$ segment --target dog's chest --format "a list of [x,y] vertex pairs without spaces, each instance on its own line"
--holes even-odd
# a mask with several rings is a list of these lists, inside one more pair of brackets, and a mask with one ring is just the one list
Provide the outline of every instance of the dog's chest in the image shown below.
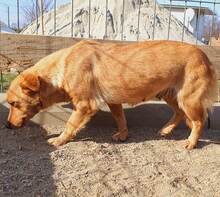
[[60,66],[59,69],[58,69],[53,73],[51,78],[51,82],[54,87],[58,87],[58,88],[62,87],[64,79],[64,66]]

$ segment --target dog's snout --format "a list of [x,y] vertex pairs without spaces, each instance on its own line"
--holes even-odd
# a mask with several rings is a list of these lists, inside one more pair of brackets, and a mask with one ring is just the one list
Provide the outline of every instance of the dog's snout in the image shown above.
[[6,128],[11,129],[12,129],[12,126],[10,122],[8,120],[5,125]]
[[17,129],[23,126],[23,122],[22,124],[17,126],[17,125],[12,124],[11,122],[7,121],[7,123],[5,125],[6,128],[11,129]]

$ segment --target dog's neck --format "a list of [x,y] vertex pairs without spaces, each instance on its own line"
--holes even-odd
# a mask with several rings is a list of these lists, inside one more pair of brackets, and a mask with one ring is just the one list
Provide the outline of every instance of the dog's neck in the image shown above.
[[45,81],[41,79],[40,92],[40,99],[44,109],[45,108],[52,106],[54,104],[62,102],[67,102],[71,101],[71,100],[69,96],[65,91],[64,89],[60,88],[54,86],[51,82]]
[[65,79],[64,78],[64,67],[62,66],[57,66],[56,64],[44,65],[47,64],[43,61],[38,63],[34,66],[28,69],[30,72],[35,73],[35,75],[39,77],[40,83],[40,98],[43,105],[43,109],[53,105],[54,104],[62,102],[67,102],[71,101],[70,96],[65,90],[64,83]]

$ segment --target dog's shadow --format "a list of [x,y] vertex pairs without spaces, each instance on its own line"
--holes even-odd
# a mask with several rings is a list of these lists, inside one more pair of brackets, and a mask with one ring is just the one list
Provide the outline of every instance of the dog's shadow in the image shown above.
[[0,131],[1,135],[0,140],[0,167],[1,171],[0,176],[0,196],[55,196],[56,192],[56,188],[53,177],[54,171],[54,165],[51,160],[50,153],[55,150],[53,147],[49,146],[43,136],[47,131],[40,127],[36,124],[32,122],[28,123],[31,125],[17,130],[12,130],[5,128],[4,123],[6,122],[8,113],[8,109],[2,101],[0,106],[0,110],[1,114],[0,119]]
[[[147,104],[145,105],[137,106],[137,107],[124,110],[126,116],[129,132],[129,138],[124,142],[118,142],[121,143],[136,143],[151,140],[164,140],[164,138],[158,135],[159,129],[169,120],[173,113],[171,109],[167,105],[163,104]],[[112,134],[117,130],[115,122],[110,112],[99,111],[91,120],[83,130],[78,133],[76,137],[72,142],[77,141],[94,141],[97,143],[117,143],[112,140]],[[197,147],[201,148],[210,144],[220,144],[220,131],[213,130],[207,129],[207,122]],[[175,129],[173,133],[165,139],[171,140],[182,140],[187,139],[190,133],[190,129],[186,127],[185,123],[181,123],[177,129]]]
[[[48,145],[44,135],[47,131],[32,122],[29,126],[20,129],[16,131],[7,129],[2,126],[1,128],[0,149],[0,167],[1,171],[0,188],[0,196],[20,196],[28,194],[35,196],[54,196],[56,193],[56,185],[53,178],[54,170],[54,165],[51,159],[50,153],[56,149]],[[160,108],[159,113],[153,104],[148,104],[143,106],[139,106],[133,109],[126,109],[125,111],[128,123],[129,133],[129,137],[126,141],[120,143],[138,143],[153,140],[164,140],[157,135],[157,129],[168,121],[172,114],[171,110],[162,106],[156,106]],[[116,125],[112,117],[110,112],[106,112],[100,111],[78,135],[71,143],[75,141],[93,141],[97,143],[114,143],[111,138],[112,134],[116,129]],[[206,130],[202,136],[198,147],[201,148],[210,144],[220,144],[220,131]],[[181,125],[169,138],[172,140],[182,140],[188,137],[189,133],[189,129],[184,129],[184,125]],[[1,116],[0,121],[2,123],[6,121],[6,117],[3,117],[3,114],[8,115],[8,109],[2,105],[0,105]],[[151,127],[156,123],[158,123],[158,128],[152,129]]]

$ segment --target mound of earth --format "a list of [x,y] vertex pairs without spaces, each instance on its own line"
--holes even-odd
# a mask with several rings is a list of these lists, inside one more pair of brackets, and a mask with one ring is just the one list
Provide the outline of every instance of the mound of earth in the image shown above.
[[[87,0],[76,0],[74,3],[74,9],[73,13],[74,17],[73,26],[73,36],[76,37],[89,38],[89,25],[90,23],[90,37],[96,39],[101,39],[124,40],[133,41],[138,39],[141,40],[157,39],[168,39],[169,15],[169,11],[156,4],[155,27],[154,35],[153,37],[154,15],[154,10],[155,0],[126,0],[124,6],[124,15],[123,12],[123,1],[114,0],[108,1],[108,4],[106,8],[106,1],[100,0],[91,0],[91,9],[89,10],[89,1]],[[56,35],[65,36],[71,36],[71,3],[64,5],[57,8],[56,26]],[[181,22],[171,15],[169,39],[182,41],[183,25]],[[44,14],[44,23],[45,35],[54,35],[54,12],[52,11]],[[41,29],[40,18],[38,26],[34,20],[22,33],[25,34],[36,34],[37,27],[39,33],[41,33]],[[184,41],[192,43],[196,43],[196,39],[185,27],[184,36]],[[139,10],[140,6],[140,21],[138,24]],[[90,19],[89,16],[89,11],[91,12]]]

